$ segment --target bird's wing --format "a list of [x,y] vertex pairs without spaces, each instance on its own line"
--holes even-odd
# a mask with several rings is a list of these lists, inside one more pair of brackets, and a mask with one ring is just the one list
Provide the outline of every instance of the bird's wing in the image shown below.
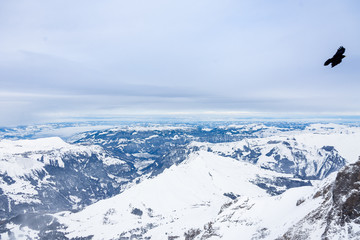
[[345,48],[342,46],[340,46],[337,51],[335,55],[338,56],[343,55],[345,51]]
[[325,66],[329,65],[332,61],[332,58],[328,59],[324,64],[324,66]]

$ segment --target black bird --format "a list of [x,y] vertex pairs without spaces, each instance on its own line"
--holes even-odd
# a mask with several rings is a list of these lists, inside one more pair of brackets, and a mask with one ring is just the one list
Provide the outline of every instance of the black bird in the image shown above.
[[331,62],[331,67],[333,67],[339,64],[345,56],[346,55],[343,55],[345,51],[345,48],[342,46],[340,46],[334,56],[326,61],[324,64],[324,66],[326,66],[330,64]]

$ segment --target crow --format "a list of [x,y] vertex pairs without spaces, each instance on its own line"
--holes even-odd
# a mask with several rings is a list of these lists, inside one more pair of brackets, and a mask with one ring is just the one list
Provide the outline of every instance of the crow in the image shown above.
[[333,67],[339,64],[345,56],[346,55],[343,55],[345,51],[345,48],[342,46],[340,46],[334,56],[326,61],[324,64],[324,66],[326,66],[330,64],[331,62],[331,67]]

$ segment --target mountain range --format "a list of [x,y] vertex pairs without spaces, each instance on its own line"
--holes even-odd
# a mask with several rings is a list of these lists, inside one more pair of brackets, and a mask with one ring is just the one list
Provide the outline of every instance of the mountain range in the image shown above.
[[[0,239],[204,239],[265,239],[357,239],[360,234],[359,221],[360,203],[359,184],[360,128],[353,124],[313,124],[280,122],[276,123],[216,124],[176,124],[121,126],[96,129],[93,125],[88,131],[77,131],[65,138],[53,137],[41,137],[33,131],[37,127],[3,129],[0,142]],[[52,129],[55,125],[46,125],[43,129]],[[58,133],[64,125],[54,127]],[[25,129],[31,129],[32,133],[26,133]]]

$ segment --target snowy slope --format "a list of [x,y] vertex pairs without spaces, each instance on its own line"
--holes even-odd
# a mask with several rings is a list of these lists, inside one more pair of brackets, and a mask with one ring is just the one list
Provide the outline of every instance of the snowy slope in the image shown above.
[[[61,239],[92,236],[96,239],[199,239],[238,239],[240,231],[245,239],[272,239],[299,235],[313,220],[308,217],[314,212],[332,211],[334,202],[326,201],[326,210],[321,208],[327,196],[314,196],[320,190],[332,185],[337,172],[346,164],[355,162],[360,154],[360,127],[333,124],[291,125],[268,126],[261,124],[247,124],[218,127],[200,127],[142,126],[115,128],[82,133],[72,138],[75,144],[69,144],[58,138],[10,141],[0,139],[0,239],[25,237],[45,239],[57,238]],[[319,236],[313,228],[309,228],[314,236]],[[347,190],[352,192],[356,184]],[[80,211],[74,213],[68,210]]]
[[291,227],[286,233],[282,235],[281,239],[294,239],[294,238],[302,240],[309,239],[360,239],[360,161],[356,162],[356,163],[348,165],[337,174],[335,180],[325,184],[313,194],[313,199],[319,199],[322,201],[320,205]]
[[[238,198],[242,201],[248,199],[265,203],[270,199],[276,199],[252,183],[259,175],[270,178],[277,177],[288,177],[290,176],[259,168],[252,164],[218,156],[212,153],[201,151],[191,155],[189,159],[177,166],[174,166],[155,178],[146,180],[139,184],[134,186],[123,193],[110,199],[104,200],[90,206],[78,213],[73,214],[68,212],[57,214],[58,220],[67,226],[66,231],[68,237],[83,237],[94,235],[94,239],[116,239],[120,237],[135,237],[139,239],[150,237],[154,239],[165,239],[171,236],[182,236],[193,229],[203,229],[204,225],[216,220],[221,209],[234,198]],[[303,191],[299,191],[298,197],[303,196]]]
[[335,124],[308,124],[304,126],[300,124],[279,124],[275,127],[271,125],[257,124],[221,126],[212,128],[198,127],[139,127],[117,128],[101,131],[94,131],[78,135],[76,143],[87,144],[96,144],[115,154],[131,161],[138,167],[145,163],[142,173],[159,173],[165,168],[184,160],[190,152],[195,151],[199,148],[216,153],[221,156],[231,157],[235,159],[247,161],[275,171],[292,174],[306,179],[323,178],[344,166],[346,162],[353,162],[360,153],[359,149],[360,132],[359,127]]
[[87,147],[76,145],[72,145],[65,142],[61,139],[57,137],[53,137],[51,138],[44,138],[32,140],[19,140],[15,141],[11,140],[0,140],[0,168],[11,177],[27,174],[31,174],[35,170],[40,169],[51,161],[58,162],[56,163],[61,167],[65,166],[62,160],[62,156],[69,153],[74,154],[85,154],[90,155],[93,153],[100,153],[102,149],[96,146]]
[[292,174],[306,178],[317,178],[322,179],[334,171],[337,171],[347,163],[353,163],[360,154],[360,128],[334,124],[321,124],[323,125],[314,124],[301,131],[278,132],[271,136],[256,138],[248,138],[237,142],[225,143],[193,143],[194,146],[211,151],[221,156],[226,156],[245,161],[251,162],[265,168],[280,172]]
[[[222,238],[232,240],[238,240],[241,232],[241,239],[277,239],[284,235],[287,230],[295,225],[302,219],[317,208],[321,206],[323,199],[313,197],[317,190],[331,180],[335,176],[332,176],[321,182],[317,182],[314,186],[310,186],[290,189],[278,196],[266,198],[242,198],[229,203],[227,207],[214,221],[212,227],[216,232],[219,237],[214,239]],[[202,232],[201,237],[207,232]],[[320,239],[318,238],[307,238],[310,239]]]
[[[130,167],[122,160],[111,156],[107,153],[99,146],[85,146],[69,144],[56,137],[31,140],[0,140],[0,218],[8,218],[27,211],[42,211],[47,210],[51,212],[58,210],[77,208],[95,201],[95,200],[104,198],[106,194],[111,195],[111,193],[104,193],[104,188],[108,192],[111,190],[105,185],[109,182],[115,186],[116,182],[130,181],[114,175],[110,175],[111,171],[105,170],[115,166],[125,172]],[[99,193],[92,193],[91,187],[99,189]],[[97,173],[93,173],[93,165],[97,167]],[[114,194],[119,192],[119,190],[114,190]],[[104,185],[103,190],[98,188]],[[105,171],[109,176],[105,175]],[[102,175],[102,179],[98,178]]]
[[64,231],[67,237],[73,238],[90,236],[94,239],[223,239],[231,240],[244,239],[319,239],[324,236],[330,239],[357,239],[360,233],[360,227],[358,221],[360,216],[356,209],[360,209],[359,185],[356,185],[360,179],[359,175],[360,163],[347,167],[338,174],[334,173],[322,181],[314,181],[314,186],[310,186],[290,189],[278,196],[270,196],[250,182],[258,175],[270,177],[278,174],[244,162],[239,162],[207,152],[201,152],[192,155],[185,163],[172,167],[156,178],[147,180],[129,189],[125,193],[107,200],[101,201],[78,213],[63,213],[57,214],[58,220],[67,226]]

